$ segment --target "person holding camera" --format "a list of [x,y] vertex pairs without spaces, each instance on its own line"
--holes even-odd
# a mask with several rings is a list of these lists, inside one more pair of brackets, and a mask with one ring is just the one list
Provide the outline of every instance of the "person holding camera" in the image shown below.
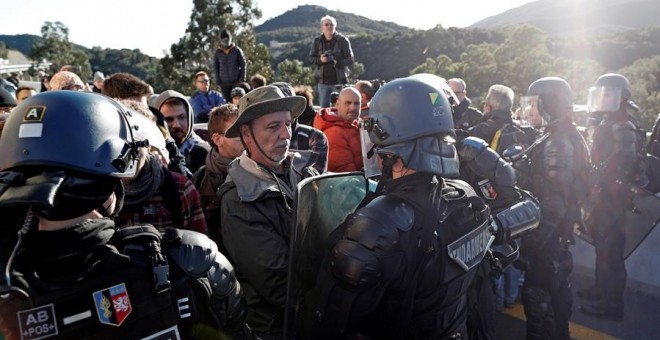
[[354,56],[349,39],[336,31],[337,22],[335,18],[327,15],[321,18],[320,22],[322,34],[314,39],[309,55],[309,60],[311,64],[316,65],[315,76],[318,82],[319,103],[321,107],[330,107],[330,93],[334,90],[336,85],[347,83],[348,72],[348,67],[354,63]]

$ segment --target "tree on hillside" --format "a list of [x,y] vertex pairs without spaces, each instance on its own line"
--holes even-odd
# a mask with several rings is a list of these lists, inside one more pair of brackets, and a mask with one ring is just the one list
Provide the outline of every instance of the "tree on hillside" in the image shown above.
[[632,92],[632,97],[635,102],[640,108],[640,112],[635,115],[640,122],[641,128],[650,131],[658,113],[660,113],[660,56],[656,56],[652,58],[646,58],[635,61],[632,65],[622,68],[618,72],[628,78],[631,84]]
[[512,27],[506,30],[504,42],[495,49],[494,53],[497,63],[497,70],[502,76],[500,81],[513,89],[515,93],[522,95],[533,81],[542,77],[551,75],[560,76],[560,74],[552,74],[550,71],[555,58],[548,51],[546,44],[546,37],[545,33],[537,28],[527,25],[521,25]]
[[59,70],[63,65],[70,65],[74,66],[75,73],[79,75],[82,80],[90,79],[92,75],[90,63],[85,52],[78,49],[69,41],[69,30],[64,24],[58,21],[54,22],[46,21],[42,27],[41,30],[43,40],[37,43],[33,47],[29,56],[33,61],[46,61],[52,63],[47,72],[53,74]]
[[454,64],[452,60],[448,56],[443,54],[435,59],[429,58],[422,64],[414,68],[410,73],[411,74],[428,73],[437,75],[447,79],[453,78],[456,74],[455,67],[459,64]]
[[303,66],[303,62],[299,60],[285,60],[277,65],[276,72],[272,78],[274,82],[286,82],[294,86],[303,85],[310,85],[314,84],[314,76],[312,68],[310,67]]
[[162,69],[167,80],[166,87],[185,92],[189,92],[193,90],[191,79],[195,71],[204,70],[213,75],[213,66],[214,54],[220,43],[220,32],[226,28],[232,33],[234,42],[244,51],[248,65],[249,75],[257,72],[266,75],[271,75],[269,63],[270,56],[266,47],[261,47],[256,44],[252,22],[261,17],[261,11],[253,4],[252,0],[193,0],[194,6],[185,34],[177,43],[172,45],[170,53],[161,60]]
[[88,53],[92,65],[93,71],[101,71],[107,76],[120,72],[124,72],[132,74],[151,84],[157,94],[165,90],[164,79],[161,72],[159,59],[150,56],[142,53],[137,49],[130,50],[128,49],[104,49],[100,47],[93,47]]

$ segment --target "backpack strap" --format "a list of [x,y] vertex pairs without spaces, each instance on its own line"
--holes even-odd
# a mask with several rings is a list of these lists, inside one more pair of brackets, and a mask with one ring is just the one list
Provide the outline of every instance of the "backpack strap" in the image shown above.
[[153,225],[139,225],[121,228],[115,233],[113,242],[123,254],[130,256],[132,261],[135,260],[139,261],[137,254],[146,252],[149,261],[148,265],[152,267],[154,281],[156,292],[159,294],[169,291],[171,286],[169,279],[169,265],[167,260],[161,251],[161,234]]
[[179,194],[178,186],[171,171],[164,167],[163,170],[164,177],[161,186],[161,194],[163,199],[163,203],[166,209],[169,211],[175,226],[179,228],[183,228],[182,203]]

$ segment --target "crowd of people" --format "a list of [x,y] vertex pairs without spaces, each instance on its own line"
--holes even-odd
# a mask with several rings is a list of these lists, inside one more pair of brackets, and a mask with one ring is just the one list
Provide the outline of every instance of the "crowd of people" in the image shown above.
[[[49,77],[43,90],[18,87],[14,95],[0,88],[0,266],[5,274],[0,281],[0,335],[7,339],[66,338],[132,338],[338,339],[494,339],[494,313],[521,301],[525,309],[527,339],[571,339],[568,324],[573,308],[571,285],[573,235],[576,227],[593,240],[597,255],[594,285],[577,290],[581,312],[594,317],[621,320],[624,314],[626,212],[633,210],[633,197],[653,185],[645,171],[647,140],[634,118],[636,110],[627,78],[610,72],[599,77],[588,91],[593,133],[588,142],[572,121],[574,91],[564,79],[546,76],[531,83],[517,105],[513,89],[499,83],[490,86],[482,110],[472,107],[465,80],[420,74],[381,83],[362,80],[343,88],[353,56],[349,39],[336,31],[337,20],[327,15],[320,20],[321,34],[313,40],[309,57],[317,72],[319,106],[315,106],[312,88],[280,82],[270,83],[260,74],[247,78],[245,57],[228,30],[223,31],[212,72],[199,71],[192,76],[196,91],[189,97],[171,88],[156,95],[148,83],[128,73],[95,73],[92,87],[68,69]],[[297,185],[306,179],[347,172],[362,172],[373,185],[358,206],[316,249],[321,260],[315,287],[293,298],[287,297],[296,209],[307,203],[298,201]]]

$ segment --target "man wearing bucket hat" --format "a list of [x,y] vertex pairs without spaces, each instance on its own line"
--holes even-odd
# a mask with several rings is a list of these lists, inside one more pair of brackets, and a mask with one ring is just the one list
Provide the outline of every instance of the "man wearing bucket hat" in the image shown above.
[[239,282],[244,288],[248,305],[247,330],[253,339],[281,339],[282,334],[289,256],[289,244],[293,219],[292,207],[296,198],[296,185],[301,179],[318,174],[312,167],[298,169],[295,160],[296,154],[289,151],[292,121],[305,110],[306,98],[295,96],[287,97],[276,86],[264,86],[249,92],[240,99],[238,119],[225,133],[226,138],[240,137],[246,151],[228,166],[228,178],[218,191],[220,199],[220,237],[227,251],[227,256],[235,266]]

